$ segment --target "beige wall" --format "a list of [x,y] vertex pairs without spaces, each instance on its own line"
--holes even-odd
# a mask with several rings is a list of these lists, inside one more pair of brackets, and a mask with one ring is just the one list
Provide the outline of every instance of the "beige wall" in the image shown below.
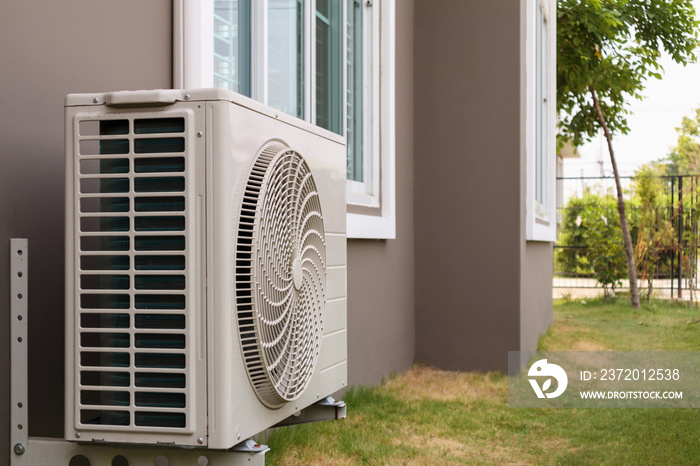
[[[8,326],[9,320],[8,259],[9,237],[29,237],[29,329],[30,435],[63,437],[63,277],[64,219],[63,104],[66,93],[171,87],[172,14],[170,0],[147,1],[73,0],[69,2],[37,0],[29,2],[4,1],[0,21],[0,184],[0,341],[0,394],[0,440],[9,437],[9,395]],[[4,440],[0,444],[0,458],[9,458],[8,444]]]

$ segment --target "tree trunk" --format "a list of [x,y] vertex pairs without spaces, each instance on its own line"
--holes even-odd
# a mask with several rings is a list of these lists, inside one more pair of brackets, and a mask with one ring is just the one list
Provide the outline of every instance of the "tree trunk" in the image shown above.
[[[694,217],[691,210],[691,245],[689,257],[689,272],[690,278],[689,282],[690,290],[690,307],[693,308],[697,302],[695,279],[697,272],[697,249],[696,245],[697,231],[697,224],[693,225]],[[692,184],[691,189],[695,190],[695,183]]]
[[630,287],[630,294],[631,306],[634,308],[640,308],[640,300],[638,287],[633,245],[627,219],[622,187],[612,145],[612,136],[608,127],[597,97],[596,92],[594,87],[590,85],[589,90],[591,94],[599,121],[603,129],[606,138],[613,169],[617,193],[617,205],[624,242],[624,247],[627,258],[628,272]]

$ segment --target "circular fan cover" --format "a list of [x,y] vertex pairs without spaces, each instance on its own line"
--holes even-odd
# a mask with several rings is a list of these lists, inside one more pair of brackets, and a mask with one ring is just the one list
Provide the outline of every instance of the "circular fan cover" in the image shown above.
[[252,385],[259,399],[269,408],[277,408],[301,395],[310,381],[318,356],[322,333],[326,282],[325,241],[323,220],[318,192],[308,165],[298,153],[276,143],[265,148],[256,160],[246,185],[238,232],[236,258],[236,293],[238,326],[245,365]]

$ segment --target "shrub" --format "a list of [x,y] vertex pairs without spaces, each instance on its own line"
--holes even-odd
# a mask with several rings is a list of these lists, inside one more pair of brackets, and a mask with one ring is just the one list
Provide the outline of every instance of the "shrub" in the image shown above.
[[[558,244],[568,246],[568,248],[558,248],[555,257],[556,271],[562,273],[573,273],[580,276],[591,276],[596,278],[603,288],[606,296],[613,294],[614,290],[627,275],[627,264],[617,208],[617,200],[612,194],[602,195],[586,191],[582,197],[571,197],[564,211],[559,236]],[[630,215],[629,222],[632,227],[635,215]]]

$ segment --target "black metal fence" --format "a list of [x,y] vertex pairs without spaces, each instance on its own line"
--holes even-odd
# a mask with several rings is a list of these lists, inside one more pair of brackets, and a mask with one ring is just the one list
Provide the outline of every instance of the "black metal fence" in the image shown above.
[[[651,285],[655,293],[675,298],[696,299],[693,295],[697,288],[699,235],[698,231],[700,176],[665,176],[650,178],[657,190],[653,194],[653,202],[644,202],[643,188],[638,179],[627,177],[621,178],[635,253],[640,290],[648,290]],[[601,273],[592,265],[601,263],[601,254],[622,254],[623,259],[608,257],[606,263],[619,269],[621,259],[625,275],[614,281],[618,290],[629,288],[622,236],[619,230],[619,215],[617,210],[614,177],[562,177],[557,179],[558,225],[558,239],[555,245],[554,288],[560,291],[590,288],[603,288],[600,281]],[[604,231],[612,232],[617,223],[617,230],[601,239],[609,242],[607,250],[591,242],[595,240],[591,225],[597,220],[602,228],[612,227]]]

